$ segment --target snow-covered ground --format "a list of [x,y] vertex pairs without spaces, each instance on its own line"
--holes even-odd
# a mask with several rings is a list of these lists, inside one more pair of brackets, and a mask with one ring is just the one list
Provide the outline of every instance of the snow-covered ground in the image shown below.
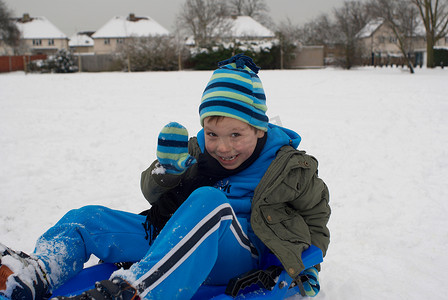
[[[364,68],[350,71],[329,69],[315,70],[260,71],[267,95],[268,113],[273,122],[297,130],[303,138],[300,148],[317,157],[320,163],[319,173],[329,186],[333,213],[329,225],[332,234],[330,247],[321,274],[322,291],[316,299],[439,299],[446,297],[448,228],[448,70],[417,69],[414,75],[397,68],[379,69]],[[0,74],[0,241],[16,249],[31,252],[38,236],[55,223],[67,210],[89,204],[98,204],[138,213],[149,207],[139,188],[140,173],[155,159],[156,140],[159,130],[169,121],[177,121],[185,125],[193,136],[200,128],[197,111],[200,97],[211,72],[176,72],[57,74]]]

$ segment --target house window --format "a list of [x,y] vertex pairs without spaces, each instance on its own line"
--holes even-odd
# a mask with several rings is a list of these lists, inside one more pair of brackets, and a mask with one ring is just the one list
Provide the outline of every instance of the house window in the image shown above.
[[49,39],[48,42],[49,47],[50,46],[54,46],[54,39]]
[[104,40],[104,44],[106,45],[110,45],[110,38],[109,40],[108,38]]
[[397,43],[397,38],[393,36],[392,35],[389,39],[390,43]]
[[378,37],[379,44],[380,43],[382,44],[385,43],[385,37],[383,36],[382,36]]
[[42,45],[42,40],[40,39],[33,39],[33,46],[38,46]]
[[448,44],[448,36],[446,36],[445,39],[445,44]]
[[117,44],[123,44],[124,41],[125,40],[120,38],[116,40]]

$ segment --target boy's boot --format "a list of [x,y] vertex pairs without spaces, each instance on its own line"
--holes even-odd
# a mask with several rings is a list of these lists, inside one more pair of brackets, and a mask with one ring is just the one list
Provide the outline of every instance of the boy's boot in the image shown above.
[[94,288],[90,290],[85,291],[80,295],[67,297],[61,296],[51,299],[54,300],[138,300],[140,299],[137,292],[135,288],[126,281],[116,276],[113,280],[104,280],[96,283]]
[[18,300],[47,299],[50,297],[48,280],[42,262],[22,252],[17,252],[7,247],[0,243],[0,294],[12,300]]

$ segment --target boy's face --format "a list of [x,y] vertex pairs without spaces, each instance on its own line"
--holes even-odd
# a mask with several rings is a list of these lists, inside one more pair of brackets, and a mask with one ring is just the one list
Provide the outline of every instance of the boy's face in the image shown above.
[[257,144],[257,139],[264,136],[264,131],[256,130],[247,123],[228,117],[221,118],[217,120],[212,120],[208,117],[204,119],[205,146],[209,154],[214,158],[225,168],[230,170],[235,169],[240,166],[243,162],[251,156]]

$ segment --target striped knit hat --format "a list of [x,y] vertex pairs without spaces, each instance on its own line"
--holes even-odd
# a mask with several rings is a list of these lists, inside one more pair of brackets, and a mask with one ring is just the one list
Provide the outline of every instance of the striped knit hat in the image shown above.
[[205,118],[211,116],[222,116],[234,118],[247,123],[260,130],[267,131],[268,122],[266,100],[261,81],[257,75],[259,68],[255,64],[250,57],[239,54],[218,64],[219,68],[215,70],[203,93],[199,110],[201,124],[203,127]]

